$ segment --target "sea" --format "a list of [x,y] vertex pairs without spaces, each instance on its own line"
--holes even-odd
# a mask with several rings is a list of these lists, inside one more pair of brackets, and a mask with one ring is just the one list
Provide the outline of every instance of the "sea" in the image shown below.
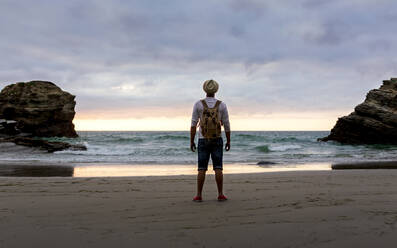
[[[68,150],[50,153],[29,148],[23,148],[10,144],[0,146],[0,162],[33,162],[57,164],[61,163],[94,165],[110,163],[115,164],[142,165],[195,165],[197,160],[197,153],[190,152],[190,132],[178,131],[168,132],[152,131],[148,132],[136,131],[80,131],[77,138],[49,138],[45,140],[69,142],[73,144],[82,144],[89,148],[85,151],[74,151]],[[320,142],[316,139],[329,135],[329,131],[234,131],[231,136],[231,150],[224,153],[224,164],[262,164],[262,166],[284,167],[292,164],[298,166],[304,164],[319,163],[358,162],[362,161],[397,160],[397,146],[377,145],[342,145],[336,142]]]

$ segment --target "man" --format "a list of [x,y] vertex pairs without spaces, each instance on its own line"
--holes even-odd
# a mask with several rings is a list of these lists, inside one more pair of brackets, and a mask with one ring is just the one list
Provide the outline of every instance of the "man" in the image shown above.
[[218,91],[219,85],[215,80],[208,80],[204,82],[203,88],[206,93],[206,98],[195,103],[192,114],[190,147],[193,153],[196,150],[195,139],[197,124],[200,124],[198,146],[198,165],[197,188],[197,194],[193,199],[193,201],[200,202],[202,201],[202,191],[210,156],[212,161],[218,190],[218,200],[223,201],[227,200],[223,193],[223,140],[221,136],[221,126],[223,124],[227,140],[225,147],[226,152],[230,150],[230,126],[227,107],[226,104],[216,99],[214,94]]

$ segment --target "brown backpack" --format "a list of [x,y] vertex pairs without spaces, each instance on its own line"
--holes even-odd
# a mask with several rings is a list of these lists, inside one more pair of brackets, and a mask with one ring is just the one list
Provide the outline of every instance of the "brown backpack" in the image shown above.
[[209,108],[205,100],[201,100],[202,103],[204,108],[203,111],[202,117],[200,120],[200,125],[203,137],[206,139],[212,139],[221,137],[221,122],[219,118],[218,111],[219,106],[222,102],[218,100],[213,108]]

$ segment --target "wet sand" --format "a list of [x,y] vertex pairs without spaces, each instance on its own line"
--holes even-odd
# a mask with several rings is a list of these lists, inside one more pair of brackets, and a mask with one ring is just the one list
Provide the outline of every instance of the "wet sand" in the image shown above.
[[397,169],[397,161],[370,161],[369,162],[365,162],[345,163],[340,163],[334,164],[330,167],[334,170],[340,170],[359,169]]
[[0,247],[196,247],[375,247],[394,247],[397,240],[396,230],[397,216],[397,170],[380,170],[369,170],[307,171],[225,175],[225,193],[231,200],[224,202],[216,202],[216,189],[213,174],[209,172],[204,190],[204,202],[196,203],[191,201],[195,191],[195,177],[191,175],[183,176],[88,178],[59,177],[39,178],[0,177]]
[[[71,164],[63,163],[61,164],[57,163],[53,164],[49,163],[25,162],[0,162],[0,178],[3,177],[100,177],[153,176],[166,176],[189,175],[197,175],[197,165],[149,164],[141,165],[139,164],[124,164],[102,163],[77,163]],[[298,171],[319,170],[331,170],[331,163],[313,163],[311,164],[300,164],[282,165],[278,164],[270,165],[242,164],[224,164],[224,173],[231,174],[259,173],[264,172]]]

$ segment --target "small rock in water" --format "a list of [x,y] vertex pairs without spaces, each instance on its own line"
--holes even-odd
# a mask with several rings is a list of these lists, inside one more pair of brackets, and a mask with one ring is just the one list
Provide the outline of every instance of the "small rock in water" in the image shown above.
[[68,149],[68,150],[75,151],[86,151],[87,149],[87,147],[83,145],[71,145]]
[[256,164],[258,165],[272,165],[277,164],[277,163],[269,161],[261,161]]

